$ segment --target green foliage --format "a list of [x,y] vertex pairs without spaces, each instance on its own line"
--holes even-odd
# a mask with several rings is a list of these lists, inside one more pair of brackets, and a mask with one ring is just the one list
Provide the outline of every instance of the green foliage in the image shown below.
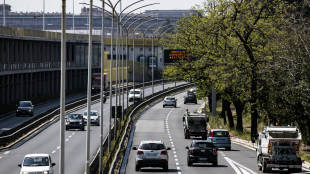
[[[292,123],[299,126],[303,133],[303,140],[310,145],[310,78],[309,74],[310,70],[310,40],[308,35],[310,27],[308,20],[301,19],[303,15],[299,14],[301,7],[294,3],[281,0],[262,0],[238,1],[218,0],[211,3],[204,3],[203,7],[196,7],[197,13],[180,20],[174,32],[160,42],[170,49],[186,49],[191,53],[186,59],[165,68],[163,73],[166,79],[190,80],[195,82],[200,96],[209,95],[211,90],[211,86],[214,85],[221,97],[234,103],[241,103],[249,112],[245,115],[250,116],[254,123],[258,119],[264,122],[280,122],[283,126]],[[262,127],[263,125],[254,124],[250,126]]]

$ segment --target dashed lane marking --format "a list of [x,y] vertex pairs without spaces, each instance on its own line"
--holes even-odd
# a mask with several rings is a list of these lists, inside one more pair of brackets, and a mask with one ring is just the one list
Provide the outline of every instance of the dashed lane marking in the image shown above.
[[3,153],[6,155],[10,153],[10,152],[11,151],[7,151]]
[[169,117],[171,113],[174,109],[171,109],[169,113],[168,113],[166,117],[166,121],[164,122],[166,122],[166,126],[167,134],[169,138],[173,152],[176,166],[178,173],[179,174],[181,174],[181,170],[180,169],[178,160],[176,152],[174,147],[174,143],[170,133],[168,119],[169,121]]

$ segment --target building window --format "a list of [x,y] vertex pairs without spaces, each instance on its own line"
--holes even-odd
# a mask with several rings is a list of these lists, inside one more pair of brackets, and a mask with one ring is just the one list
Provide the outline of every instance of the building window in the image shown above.
[[104,47],[104,51],[106,51],[106,47]]
[[113,51],[115,51],[115,47],[114,46]]
[[133,51],[133,48],[131,48],[131,51]]
[[143,51],[143,49],[144,48],[140,47],[140,51]]
[[152,48],[149,48],[149,51],[152,51]]

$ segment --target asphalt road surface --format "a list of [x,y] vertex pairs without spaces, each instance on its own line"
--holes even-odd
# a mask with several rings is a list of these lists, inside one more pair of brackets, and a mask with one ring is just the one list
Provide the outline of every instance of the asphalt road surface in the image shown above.
[[[6,151],[0,152],[0,174],[14,174],[19,173],[20,169],[17,164],[22,162],[23,159],[26,154],[37,153],[46,153],[50,154],[52,159],[56,164],[54,168],[55,173],[57,174],[59,170],[60,127],[59,122],[56,122],[38,134],[34,137],[27,141],[22,145],[17,148]],[[71,130],[65,132],[66,141],[65,144],[65,174],[83,174],[85,170],[86,150],[86,131],[79,131]],[[93,159],[95,155],[100,143],[100,126],[91,126],[90,139],[90,159]],[[103,132],[104,130],[104,136],[106,136],[108,132],[109,110],[109,101],[108,99],[104,106],[104,111],[103,115],[104,119]],[[92,105],[92,110],[98,110],[100,113],[100,103]],[[154,87],[154,92],[161,91],[163,86],[161,84]],[[149,87],[145,89],[145,96],[152,94],[152,89]],[[165,84],[165,88],[172,87],[176,84],[171,83],[169,84]],[[86,107],[74,112],[81,113],[88,108]],[[177,83],[177,85],[185,83],[183,82]],[[113,98],[113,105],[115,104],[114,97]],[[23,119],[18,117],[13,119]],[[11,124],[6,126],[12,126]]]
[[[187,174],[200,174],[204,173],[213,174],[258,174],[263,172],[258,170],[256,162],[256,152],[252,149],[236,144],[232,144],[232,151],[226,151],[221,148],[218,152],[218,167],[213,167],[211,163],[201,164],[195,164],[189,167],[187,165],[187,149],[184,148],[189,145],[195,139],[200,139],[200,137],[188,139],[184,138],[182,117],[187,107],[191,113],[192,112],[196,111],[203,102],[199,100],[197,105],[193,104],[183,104],[185,92],[180,94],[176,95],[177,100],[177,108],[163,108],[162,102],[155,104],[146,111],[143,114],[137,122],[134,134],[133,142],[132,146],[138,146],[141,140],[162,140],[167,147],[171,147],[169,154],[169,169],[168,173]],[[155,174],[166,173],[160,168],[144,168],[139,172],[135,172],[135,160],[136,150],[131,150],[130,153],[126,169],[126,174],[147,173],[157,173]],[[309,171],[303,171],[303,173],[310,173]],[[276,171],[272,173],[278,173]]]

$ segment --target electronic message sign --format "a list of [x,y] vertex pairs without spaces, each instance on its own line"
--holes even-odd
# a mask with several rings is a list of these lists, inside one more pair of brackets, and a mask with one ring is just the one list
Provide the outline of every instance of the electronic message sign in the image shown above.
[[189,56],[189,52],[186,50],[179,49],[177,50],[166,49],[168,50],[164,50],[164,63],[174,63],[180,60],[185,59],[186,56]]

